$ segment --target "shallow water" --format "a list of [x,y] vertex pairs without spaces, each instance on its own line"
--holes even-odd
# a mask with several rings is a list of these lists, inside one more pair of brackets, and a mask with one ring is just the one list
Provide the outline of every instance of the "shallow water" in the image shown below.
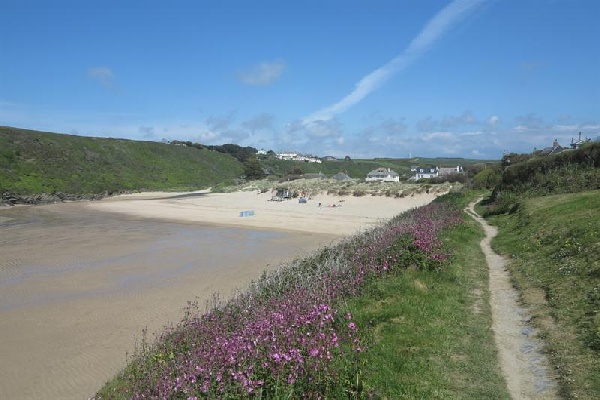
[[180,319],[187,301],[197,299],[202,303],[216,291],[226,296],[280,261],[302,255],[331,241],[332,236],[244,229],[133,218],[117,214],[92,212],[82,202],[44,206],[0,208],[0,398],[33,398],[80,399],[90,397],[108,379],[124,366],[126,353],[133,350],[134,343],[146,326],[151,333]]

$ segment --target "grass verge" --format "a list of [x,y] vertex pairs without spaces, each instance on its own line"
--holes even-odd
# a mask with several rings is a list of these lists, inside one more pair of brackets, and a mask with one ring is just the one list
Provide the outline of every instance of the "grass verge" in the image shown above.
[[499,234],[492,244],[497,251],[510,257],[509,267],[514,284],[518,287],[524,302],[534,313],[534,322],[540,330],[547,344],[551,361],[558,371],[561,394],[566,398],[600,398],[600,258],[600,192],[596,190],[584,192],[532,198],[520,200],[512,213],[491,217],[490,221],[499,227]]
[[491,312],[488,299],[488,274],[485,258],[478,244],[484,235],[478,224],[468,218],[464,223],[453,228],[441,237],[445,245],[454,250],[450,265],[440,270],[426,270],[404,269],[384,279],[379,279],[369,284],[363,295],[349,302],[349,308],[353,309],[358,324],[369,327],[369,349],[365,354],[364,382],[376,398],[403,399],[437,399],[509,398],[498,364],[491,323]]

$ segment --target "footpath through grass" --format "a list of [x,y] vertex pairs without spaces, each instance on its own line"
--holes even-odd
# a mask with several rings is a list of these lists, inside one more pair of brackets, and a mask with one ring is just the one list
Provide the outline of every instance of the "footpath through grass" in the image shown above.
[[188,316],[175,328],[166,330],[155,343],[143,343],[127,368],[96,395],[96,399],[154,398],[192,399],[203,398],[254,398],[258,399],[319,398],[339,399],[354,398],[509,398],[496,358],[488,298],[487,267],[479,245],[482,235],[479,226],[461,211],[474,195],[451,194],[427,206],[399,215],[386,224],[348,239],[302,260],[296,260],[262,276],[245,291],[226,303],[215,302],[204,314],[192,306]]
[[498,252],[509,256],[511,260],[509,267],[514,282],[521,292],[523,301],[532,308],[535,317],[533,322],[539,327],[548,346],[550,358],[558,372],[562,394],[565,398],[600,399],[600,194],[599,190],[556,195],[526,199],[519,201],[512,213],[491,217],[490,221],[499,227],[499,234],[492,244]]
[[475,221],[467,220],[463,224],[453,228],[442,236],[445,245],[454,250],[450,264],[440,270],[427,270],[405,269],[383,279],[372,282],[365,290],[365,294],[349,302],[349,308],[354,309],[358,325],[368,326],[369,348],[364,357],[364,382],[378,398],[402,399],[510,399],[497,362],[497,354],[491,326],[491,312],[488,299],[488,271],[479,243],[483,236],[479,226]]

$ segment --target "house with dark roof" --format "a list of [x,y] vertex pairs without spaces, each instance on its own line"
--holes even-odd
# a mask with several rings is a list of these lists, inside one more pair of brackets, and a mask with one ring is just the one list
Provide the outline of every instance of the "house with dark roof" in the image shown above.
[[540,151],[542,155],[547,155],[556,154],[561,152],[566,149],[559,145],[557,139],[555,139],[551,147],[547,147]]
[[332,178],[338,181],[351,181],[352,179],[352,178],[348,176],[348,175],[342,172],[339,172],[332,177]]
[[427,167],[423,167],[417,166],[416,167],[412,167],[411,170],[415,174],[412,179],[416,180],[421,179],[429,179],[440,176],[440,168],[436,166]]

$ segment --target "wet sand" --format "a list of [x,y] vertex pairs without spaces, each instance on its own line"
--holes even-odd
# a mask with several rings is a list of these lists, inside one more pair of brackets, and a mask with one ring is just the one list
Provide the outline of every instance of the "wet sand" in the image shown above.
[[[177,324],[188,301],[197,299],[201,305],[216,292],[226,297],[283,260],[302,256],[339,238],[383,221],[407,209],[428,203],[436,195],[423,195],[402,199],[379,197],[349,198],[319,197],[301,205],[296,200],[272,203],[270,193],[243,192],[227,194],[185,193],[147,193],[116,197],[98,202],[59,204],[47,206],[0,208],[0,399],[85,399],[90,397],[125,365],[127,352],[131,353],[144,328],[155,333],[167,324]],[[253,215],[240,218],[240,211],[253,211]]]
[[186,302],[197,298],[200,306],[216,292],[226,296],[281,260],[304,254],[331,241],[332,235],[311,235],[304,233],[275,232],[150,220],[94,211],[84,204],[74,204],[0,209],[0,399],[87,399],[124,366],[127,352],[131,353],[144,328],[157,333],[164,325],[181,320]]

